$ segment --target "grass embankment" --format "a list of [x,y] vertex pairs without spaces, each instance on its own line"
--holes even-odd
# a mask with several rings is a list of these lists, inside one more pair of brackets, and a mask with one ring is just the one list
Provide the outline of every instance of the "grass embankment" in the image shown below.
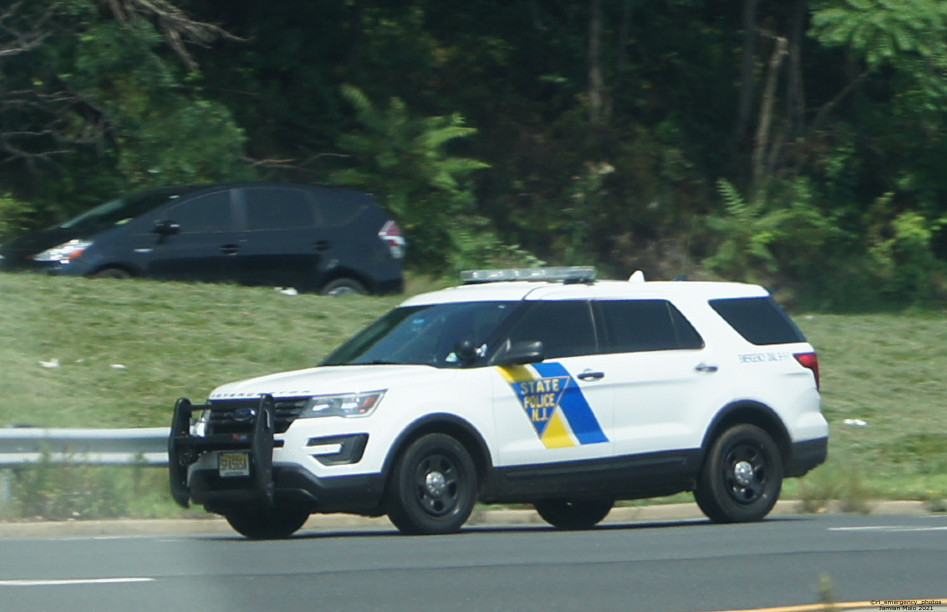
[[[313,365],[347,337],[404,298],[355,297],[338,299],[309,295],[286,295],[271,288],[60,278],[0,274],[0,427],[20,424],[50,427],[148,427],[168,425],[174,400],[184,395],[200,402],[214,386],[230,380]],[[796,319],[820,353],[825,413],[832,427],[829,463],[803,479],[787,482],[784,497],[805,498],[815,508],[825,499],[840,499],[854,510],[868,498],[923,499],[939,505],[947,498],[947,392],[941,374],[947,370],[947,316],[943,312],[858,315],[796,315]],[[7,487],[19,508],[0,508],[2,514],[19,516],[89,514],[89,491],[114,498],[111,505],[96,504],[95,514],[165,515],[173,512],[160,470],[139,470],[129,482],[117,475],[97,480],[91,467],[24,472]],[[80,486],[64,507],[57,496],[73,484]]]

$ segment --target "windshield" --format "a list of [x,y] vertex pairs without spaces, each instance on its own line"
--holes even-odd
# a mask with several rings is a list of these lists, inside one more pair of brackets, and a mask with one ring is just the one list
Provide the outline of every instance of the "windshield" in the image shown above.
[[324,361],[324,365],[384,364],[424,364],[436,367],[457,367],[463,364],[456,350],[459,342],[469,341],[480,357],[487,352],[487,343],[494,331],[510,314],[518,302],[469,302],[395,308],[372,324],[336,350]]
[[107,202],[83,213],[63,223],[59,227],[63,229],[77,229],[85,232],[100,231],[116,225],[121,225],[149,211],[198,187],[186,187],[180,188],[166,189],[144,193],[135,194]]

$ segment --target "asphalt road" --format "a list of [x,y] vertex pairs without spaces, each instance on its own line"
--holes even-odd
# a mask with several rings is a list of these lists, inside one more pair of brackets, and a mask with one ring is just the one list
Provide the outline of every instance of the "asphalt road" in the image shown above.
[[119,611],[371,610],[648,611],[658,612],[724,610],[817,604],[820,580],[827,576],[838,602],[867,602],[890,599],[941,599],[945,604],[932,609],[947,612],[947,515],[895,516],[821,515],[772,518],[761,523],[723,526],[696,519],[655,522],[610,523],[588,532],[559,532],[540,526],[477,526],[453,536],[407,538],[384,526],[307,529],[286,541],[252,542],[224,532],[193,535],[9,537],[0,540],[0,611],[74,610]]

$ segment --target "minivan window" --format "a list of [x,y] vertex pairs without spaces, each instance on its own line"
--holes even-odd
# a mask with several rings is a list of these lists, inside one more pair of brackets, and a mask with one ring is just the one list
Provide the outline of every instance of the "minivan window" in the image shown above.
[[244,190],[243,195],[245,205],[248,230],[276,230],[313,227],[316,223],[314,206],[307,193],[299,189],[283,188],[271,188],[263,189],[249,188]]
[[167,214],[167,219],[180,225],[182,234],[224,231],[232,230],[232,220],[229,191],[220,191],[190,199],[170,209]]
[[597,353],[597,344],[595,330],[588,301],[550,301],[532,303],[514,324],[509,333],[509,339],[511,343],[523,341],[543,341],[544,358],[558,358]]
[[605,300],[597,303],[604,321],[607,339],[603,351],[608,353],[684,349],[701,349],[704,344],[699,334],[674,305],[667,300]]
[[755,345],[766,345],[805,342],[806,340],[803,334],[778,304],[770,297],[718,299],[710,301],[710,306],[745,339]]

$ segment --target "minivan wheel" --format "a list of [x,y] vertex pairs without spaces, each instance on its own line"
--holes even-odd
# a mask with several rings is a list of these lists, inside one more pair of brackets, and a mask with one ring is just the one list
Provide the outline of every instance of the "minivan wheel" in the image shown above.
[[747,522],[761,520],[771,511],[780,494],[783,477],[782,459],[778,449],[770,436],[760,428],[746,423],[730,428],[717,438],[711,446],[701,473],[694,495],[701,510],[714,522]]
[[250,539],[280,539],[287,538],[298,530],[307,520],[310,514],[307,510],[299,508],[274,508],[259,506],[228,511],[224,516],[233,529],[242,535]]
[[590,500],[545,500],[534,504],[535,509],[546,522],[558,529],[567,530],[580,530],[589,529],[593,527],[606,517],[613,507],[613,501],[609,499],[594,499]]
[[91,275],[91,278],[102,279],[100,278],[117,279],[127,279],[132,277],[132,274],[128,271],[122,268],[114,267],[109,267],[100,270]]
[[340,278],[329,282],[319,291],[323,295],[332,296],[355,295],[362,295],[367,294],[366,288],[356,280],[347,278]]
[[397,461],[391,478],[386,496],[386,506],[389,518],[400,531],[407,534],[419,535],[452,533],[458,531],[470,516],[477,498],[477,482],[476,469],[469,453],[461,443],[447,435],[436,433],[426,435],[411,443]]

